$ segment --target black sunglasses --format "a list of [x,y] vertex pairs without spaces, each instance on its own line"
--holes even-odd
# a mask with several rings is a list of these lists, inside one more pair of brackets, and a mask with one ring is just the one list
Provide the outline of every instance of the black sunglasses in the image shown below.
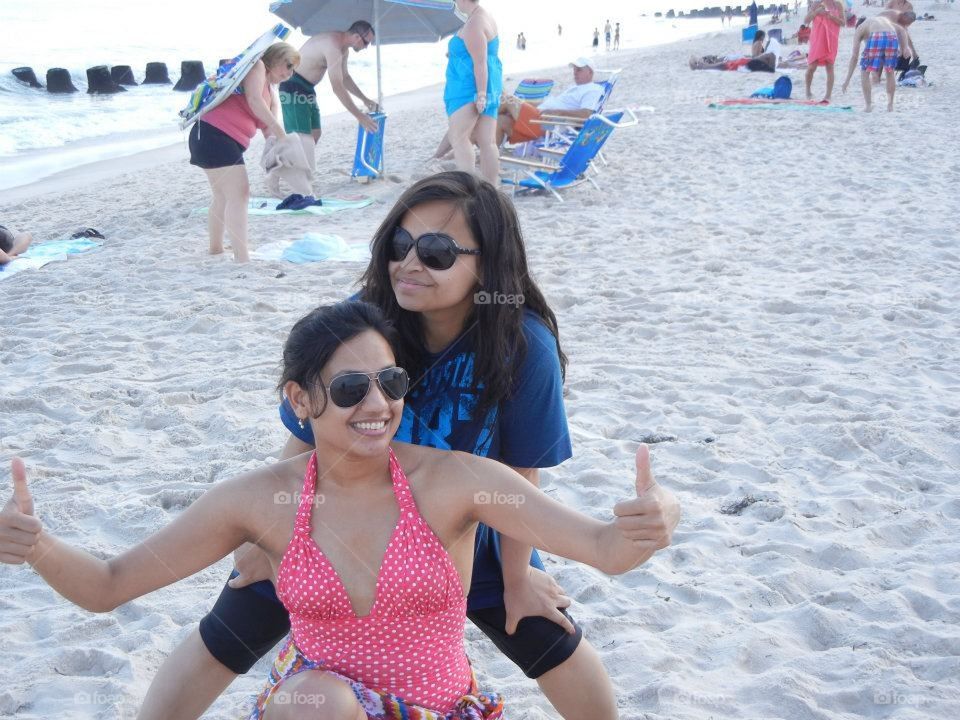
[[399,225],[394,231],[391,249],[391,260],[395,262],[403,261],[409,253],[412,247],[416,247],[417,256],[422,264],[428,268],[435,270],[446,270],[451,268],[456,261],[457,255],[481,255],[481,250],[461,248],[451,236],[441,233],[426,233],[415,239],[409,232]]
[[392,367],[371,373],[349,372],[334,377],[328,387],[330,398],[337,407],[346,408],[353,407],[361,403],[369,392],[372,380],[375,379],[385,396],[391,400],[399,400],[404,397],[408,389],[409,381],[407,373],[402,367]]

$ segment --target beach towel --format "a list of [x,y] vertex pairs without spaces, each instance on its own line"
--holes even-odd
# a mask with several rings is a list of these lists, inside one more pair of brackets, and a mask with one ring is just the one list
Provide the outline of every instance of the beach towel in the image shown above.
[[[340,198],[326,197],[322,198],[322,206],[311,206],[297,210],[275,210],[280,201],[276,198],[266,197],[251,197],[248,203],[248,215],[310,215],[323,216],[346,210],[363,208],[373,203],[373,199],[365,196],[353,196]],[[195,211],[199,214],[206,214],[210,208],[202,208]]]
[[101,246],[103,244],[94,238],[80,237],[33,244],[23,253],[9,263],[0,266],[0,280],[7,278],[23,270],[39,268],[54,261],[66,259],[69,255],[84,253]]
[[296,240],[277,241],[265,244],[251,252],[251,258],[266,261],[285,261],[299,264],[323,261],[335,261],[368,262],[370,258],[369,246],[365,243],[349,244],[339,236],[311,232]]
[[[820,64],[831,64],[835,62],[837,56],[839,44],[840,26],[831,20],[828,20],[824,14],[818,14],[813,20],[810,34],[808,57],[808,66],[814,66]],[[842,3],[838,3],[833,0],[824,0],[824,5],[830,15],[840,18],[844,13]]]
[[737,98],[712,102],[707,106],[713,109],[765,109],[809,111],[844,112],[852,112],[854,107],[827,104],[822,101],[789,100],[758,98]]
[[261,164],[266,173],[267,188],[274,193],[279,194],[281,180],[287,184],[292,192],[308,196],[312,191],[312,172],[302,144],[294,134],[288,134],[284,140],[279,142],[272,135],[265,140]]

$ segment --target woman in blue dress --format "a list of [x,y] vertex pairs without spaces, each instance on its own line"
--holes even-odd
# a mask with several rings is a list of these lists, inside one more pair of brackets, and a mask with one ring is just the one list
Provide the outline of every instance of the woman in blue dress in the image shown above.
[[455,0],[456,13],[465,21],[464,27],[449,41],[444,100],[449,126],[448,135],[458,170],[475,172],[475,160],[471,137],[477,143],[480,156],[480,174],[488,181],[495,184],[499,182],[499,155],[495,139],[496,121],[502,87],[502,67],[498,56],[499,42],[497,26],[491,14],[479,6],[479,0]]

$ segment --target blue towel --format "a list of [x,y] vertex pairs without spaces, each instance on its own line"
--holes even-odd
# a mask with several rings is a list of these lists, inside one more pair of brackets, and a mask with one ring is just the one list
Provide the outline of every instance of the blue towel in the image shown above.
[[81,237],[83,238],[56,240],[32,245],[18,257],[34,259],[57,259],[65,255],[83,253],[103,244],[92,239]]
[[338,236],[309,233],[302,238],[291,243],[282,253],[282,259],[299,264],[322,261],[349,252],[350,248],[344,240]]
[[0,278],[7,278],[23,270],[40,268],[53,261],[67,258],[69,255],[83,253],[101,246],[101,242],[88,238],[87,237],[65,239],[33,244],[23,253],[10,262],[0,266]]
[[283,261],[299,264],[327,261],[368,263],[370,259],[369,246],[365,243],[352,244],[345,242],[340,236],[310,232],[305,234],[299,239],[293,241],[283,240],[267,243],[258,247],[251,252],[251,259],[272,262]]

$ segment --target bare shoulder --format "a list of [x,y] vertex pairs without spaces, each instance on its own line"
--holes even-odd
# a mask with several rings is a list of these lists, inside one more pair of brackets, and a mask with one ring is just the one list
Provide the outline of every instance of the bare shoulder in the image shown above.
[[269,464],[241,474],[216,485],[209,493],[219,495],[216,505],[224,509],[229,508],[229,514],[254,537],[261,539],[257,541],[263,547],[274,545],[278,548],[285,542],[296,513],[306,467],[310,454],[306,453],[287,460]]
[[504,465],[493,460],[458,451],[452,451],[395,442],[393,448],[399,462],[410,481],[419,492],[438,493],[469,490],[482,478],[487,477],[492,473],[510,471]]
[[301,48],[301,52],[308,50],[314,50],[331,43],[331,36],[335,34],[339,36],[339,33],[321,33],[310,36]]
[[490,40],[498,34],[498,28],[495,20],[491,13],[485,8],[481,7],[478,19],[482,21],[485,33]]
[[300,489],[310,453],[305,453],[286,460],[266,465],[233,477],[215,486],[214,490],[221,494],[228,495],[235,501],[249,507],[261,508],[278,494],[285,493],[294,494]]
[[322,33],[311,36],[307,42],[301,48],[301,56],[306,56],[311,58],[323,56],[327,56],[340,53],[343,40],[344,33],[338,32],[332,32],[328,33]]

